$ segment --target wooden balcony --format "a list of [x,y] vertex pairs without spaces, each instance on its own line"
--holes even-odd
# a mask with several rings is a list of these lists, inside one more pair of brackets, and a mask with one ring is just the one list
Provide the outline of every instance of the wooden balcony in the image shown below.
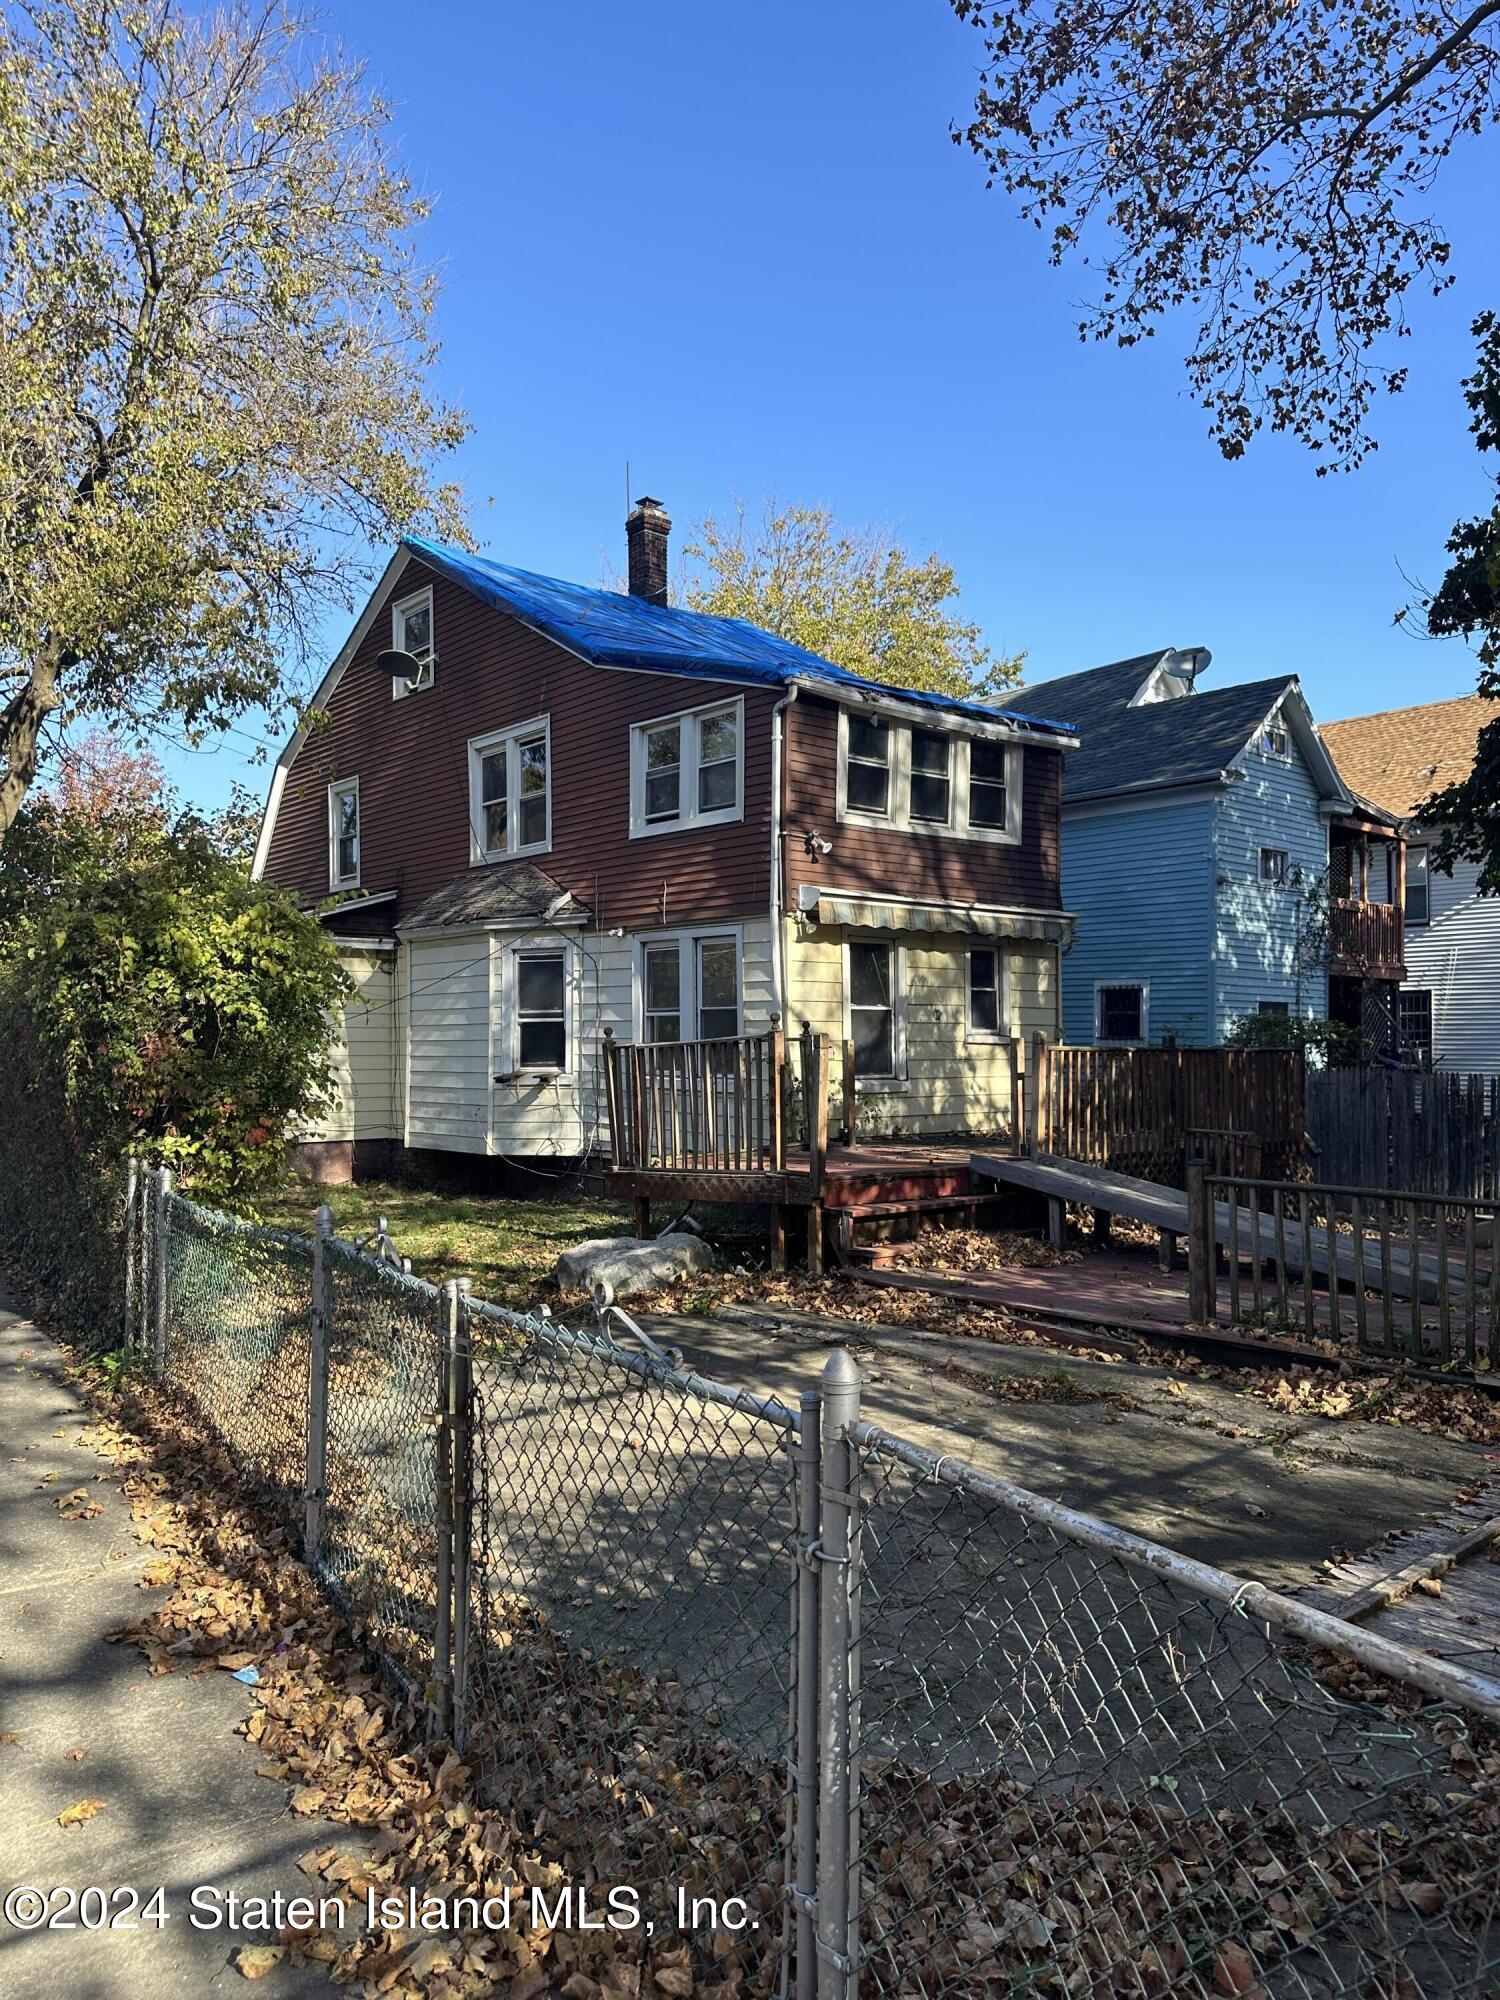
[[1384,904],[1332,899],[1329,904],[1328,935],[1328,969],[1336,975],[1399,981],[1404,977],[1404,917],[1400,904]]

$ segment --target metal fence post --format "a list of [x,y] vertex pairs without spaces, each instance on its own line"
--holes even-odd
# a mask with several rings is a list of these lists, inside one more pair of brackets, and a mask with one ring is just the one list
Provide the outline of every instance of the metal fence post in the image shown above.
[[790,1866],[791,1901],[795,1915],[793,1959],[797,2000],[817,2000],[816,1896],[817,1821],[819,1788],[819,1613],[820,1425],[822,1398],[818,1389],[808,1389],[800,1396],[800,1428],[791,1444],[797,1475],[798,1513],[798,1564],[794,1587],[795,1650],[791,1726],[794,1772]]
[[124,1199],[123,1346],[128,1353],[136,1342],[137,1290],[139,1272],[137,1248],[139,1163],[133,1154],[127,1158]]
[[1189,1292],[1189,1320],[1195,1324],[1208,1324],[1214,1317],[1216,1278],[1212,1218],[1206,1198],[1206,1169],[1204,1160],[1196,1157],[1187,1163],[1187,1183]]
[[333,1316],[333,1279],[328,1247],[333,1234],[333,1216],[326,1204],[315,1211],[309,1319],[309,1360],[305,1481],[304,1488],[304,1560],[312,1566],[321,1556],[326,1517],[329,1370],[329,1350]]
[[471,1419],[471,1322],[469,1310],[470,1279],[462,1278],[454,1283],[457,1296],[450,1323],[449,1384],[451,1426],[453,1542],[452,1581],[452,1729],[454,1748],[464,1750],[467,1733],[467,1672],[469,1653],[470,1567],[472,1550],[473,1470]]
[[152,1216],[153,1223],[152,1236],[153,1318],[152,1341],[153,1370],[158,1377],[165,1375],[167,1359],[169,1295],[169,1199],[172,1187],[172,1171],[164,1166],[156,1168]]
[[822,1376],[819,1564],[819,1738],[816,1947],[818,2000],[852,2000],[858,1985],[859,1643],[861,1567],[858,1516],[860,1461],[854,1431],[858,1421],[861,1376],[848,1350],[838,1349],[829,1358]]
[[459,1310],[459,1294],[456,1282],[447,1280],[441,1288],[441,1318],[437,1356],[437,1419],[435,1449],[436,1594],[432,1690],[434,1733],[440,1737],[450,1736],[453,1713],[452,1633],[454,1528],[452,1426],[452,1375],[451,1362]]

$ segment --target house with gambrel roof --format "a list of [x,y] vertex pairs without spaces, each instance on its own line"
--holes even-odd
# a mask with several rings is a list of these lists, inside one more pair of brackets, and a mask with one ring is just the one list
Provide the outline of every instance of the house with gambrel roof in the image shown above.
[[1270,1013],[1344,1020],[1376,1047],[1388,1044],[1402,962],[1399,832],[1392,818],[1351,794],[1321,739],[1296,675],[1284,675],[1212,690],[1200,685],[1210,657],[1201,649],[1155,651],[1007,694],[1007,705],[1027,714],[1064,713],[1076,723],[1082,746],[1065,763],[1062,800],[1064,901],[1077,918],[1077,938],[1063,965],[1063,1029],[1069,1042],[1216,1044],[1247,1015]]

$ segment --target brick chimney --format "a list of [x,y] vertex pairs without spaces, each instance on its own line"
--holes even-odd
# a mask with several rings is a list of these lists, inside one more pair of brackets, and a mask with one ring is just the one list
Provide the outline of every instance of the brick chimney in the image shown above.
[[665,606],[668,601],[668,541],[672,523],[660,501],[643,496],[636,503],[626,520],[629,593],[654,604]]

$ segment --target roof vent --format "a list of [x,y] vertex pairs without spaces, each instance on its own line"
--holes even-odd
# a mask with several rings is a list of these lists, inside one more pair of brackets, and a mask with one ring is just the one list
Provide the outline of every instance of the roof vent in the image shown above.
[[635,504],[626,520],[629,594],[664,607],[668,602],[668,545],[671,521],[660,500],[643,496]]

